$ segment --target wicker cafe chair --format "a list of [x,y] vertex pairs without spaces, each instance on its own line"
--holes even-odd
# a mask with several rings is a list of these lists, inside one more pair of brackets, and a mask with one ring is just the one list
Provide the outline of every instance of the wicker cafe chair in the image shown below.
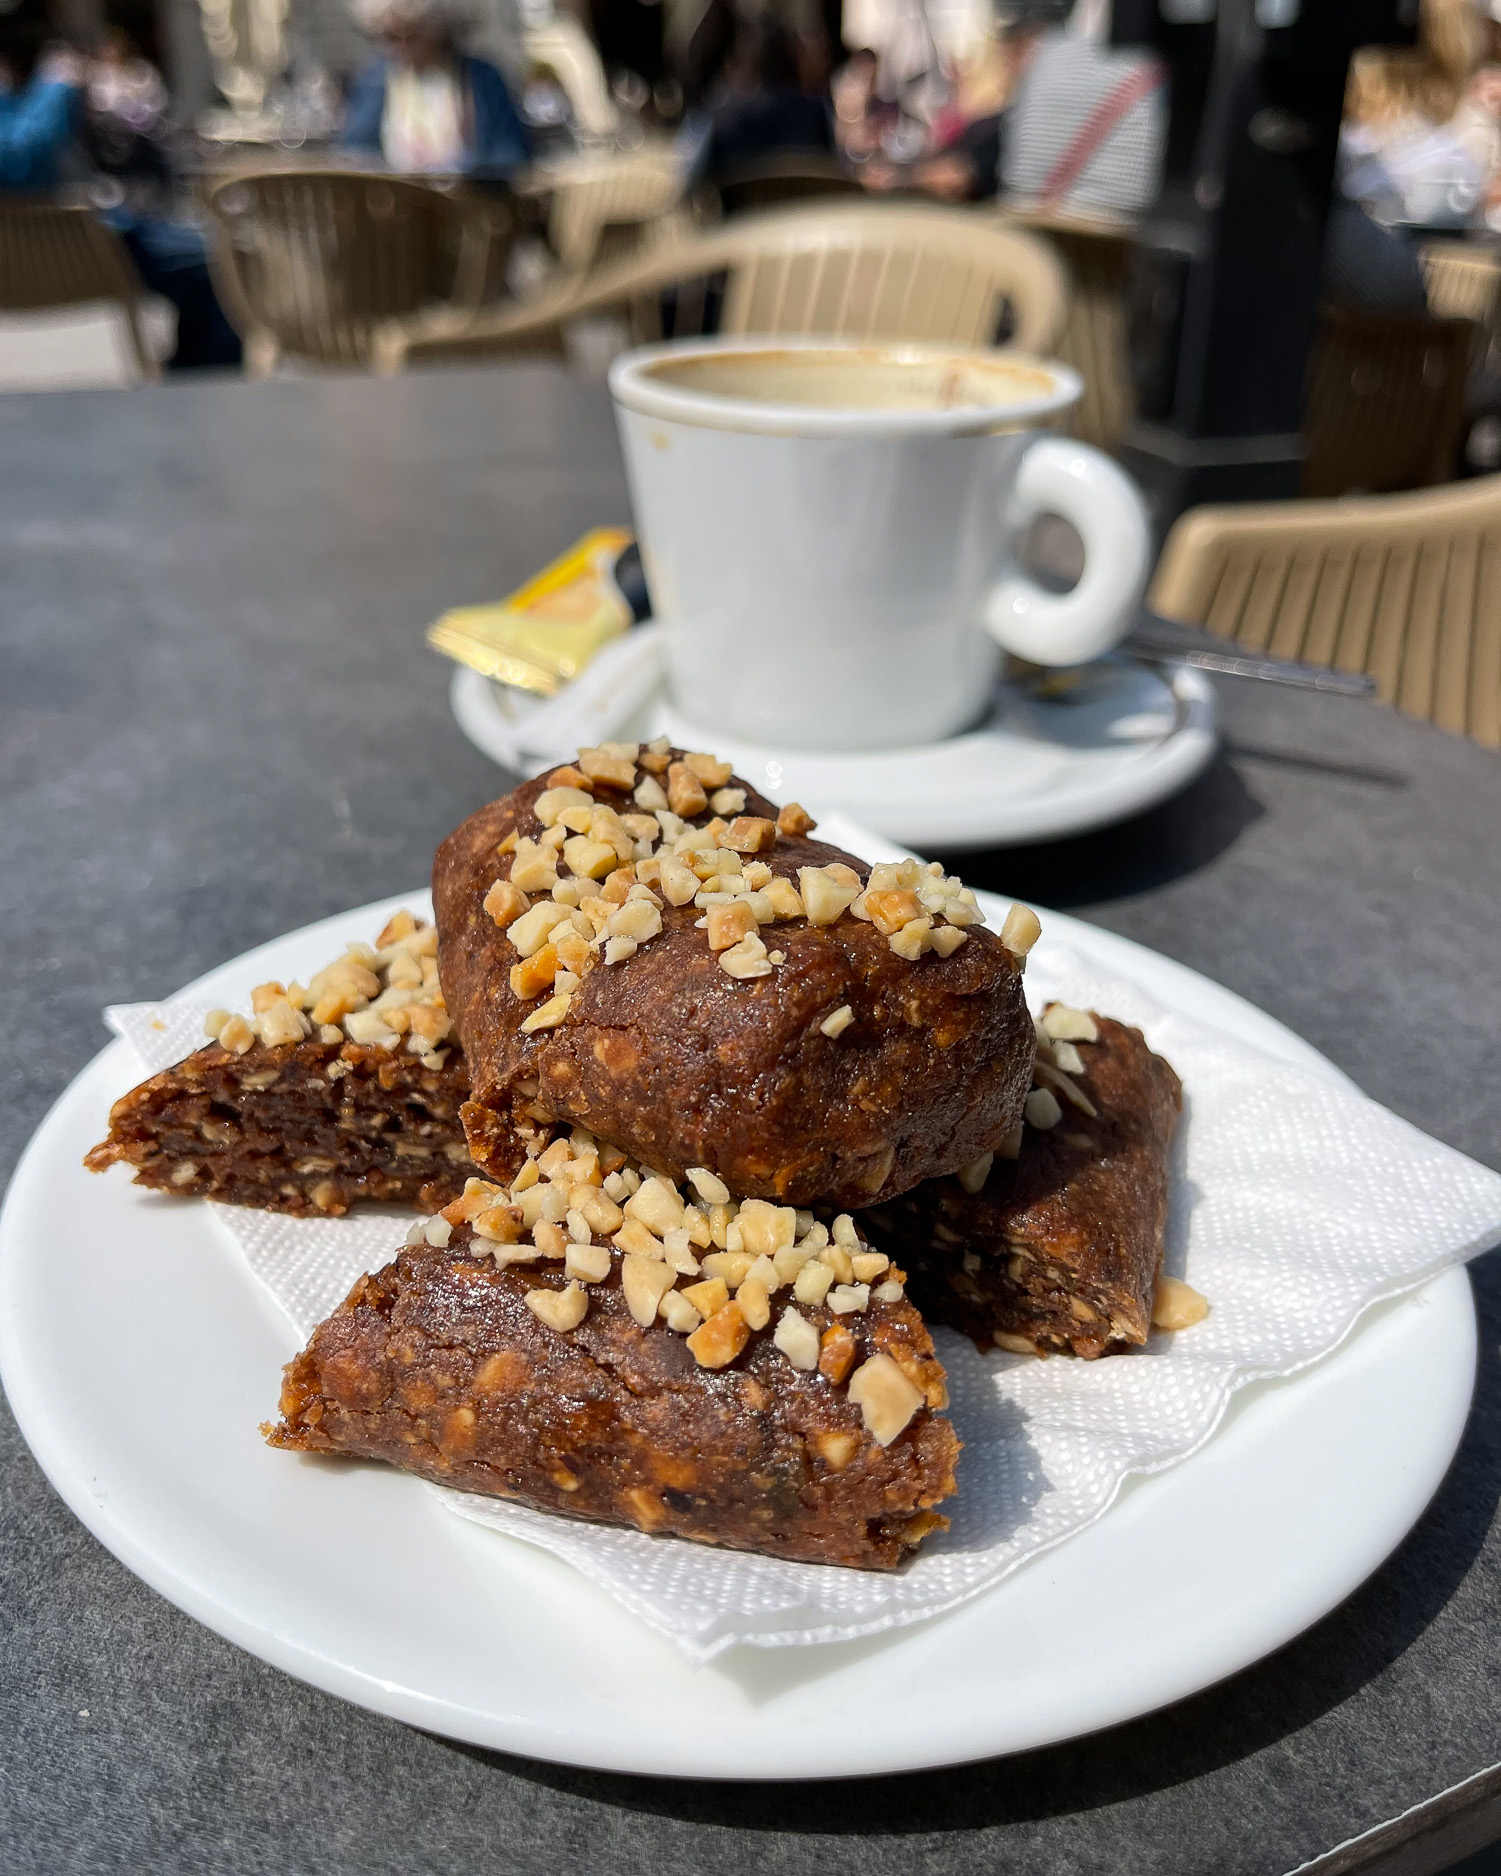
[[1438,317],[1472,319],[1495,343],[1498,312],[1501,308],[1501,258],[1492,247],[1461,241],[1437,241],[1425,244],[1419,254],[1430,312]]
[[1134,411],[1127,345],[1127,288],[1133,227],[1127,223],[1008,205],[1002,211],[1003,224],[1031,230],[1056,249],[1070,277],[1068,316],[1055,355],[1080,373],[1085,388],[1071,428],[1076,436],[1104,450],[1115,450]]
[[791,150],[780,152],[736,169],[720,178],[714,189],[721,214],[726,218],[776,209],[796,203],[832,197],[864,195],[860,184],[843,162],[833,153]]
[[1012,322],[1008,343],[1027,352],[1050,355],[1067,316],[1067,280],[1056,257],[1034,237],[958,210],[860,204],[847,207],[817,204],[734,221],[548,292],[521,306],[470,322],[437,315],[422,328],[381,333],[374,351],[376,369],[395,372],[414,362],[465,361],[530,351],[563,351],[563,329],[576,318],[622,312],[636,341],[700,335],[718,308],[717,331],[943,341],[984,345],[995,341],[1007,310]]
[[126,251],[115,234],[87,206],[65,206],[51,203],[0,200],[0,312],[29,312],[103,302],[117,306],[124,318],[133,355],[143,379],[158,379],[160,369],[145,342],[140,320],[141,283]]
[[206,193],[214,232],[214,277],[225,311],[245,342],[247,372],[267,376],[283,353],[328,366],[364,366],[369,360],[372,331],[384,323],[408,321],[439,306],[464,321],[473,317],[513,235],[513,211],[505,198],[451,196],[423,182],[337,170],[282,169],[238,174],[221,180]]
[[1406,495],[1193,509],[1181,517],[1169,534],[1152,583],[1148,603],[1159,612],[1260,652],[1374,676],[1382,699],[1453,732],[1501,750],[1501,474],[1436,490]]
[[1393,492],[1446,482],[1453,476],[1465,417],[1465,391],[1480,341],[1478,327],[1471,320],[1364,311],[1342,306],[1325,306],[1309,368],[1303,422],[1305,454],[1302,491],[1306,496]]

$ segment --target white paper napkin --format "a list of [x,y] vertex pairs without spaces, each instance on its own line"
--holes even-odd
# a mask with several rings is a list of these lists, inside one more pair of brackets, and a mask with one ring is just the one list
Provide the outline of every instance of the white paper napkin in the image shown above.
[[[1252,1381],[1294,1374],[1338,1345],[1366,1309],[1501,1241],[1501,1178],[1335,1081],[1282,1063],[1206,1024],[1164,1007],[1141,986],[1044,937],[1027,964],[1033,1008],[1054,997],[1135,1023],[1183,1077],[1185,1096],[1166,1260],[1210,1299],[1210,1317],[1186,1333],[1153,1337],[1147,1348],[1093,1362],[978,1355],[967,1341],[945,1330],[935,1336],[950,1377],[953,1421],[964,1443],[951,1531],[931,1539],[894,1575],[776,1561],[557,1518],[497,1500],[429,1487],[450,1510],[559,1555],[698,1663],[737,1643],[769,1647],[851,1639],[924,1619],[965,1602],[1101,1516],[1129,1474],[1165,1470],[1210,1438],[1236,1389]],[[391,1260],[408,1220],[391,1213],[312,1222],[217,1205],[211,1209],[293,1325],[288,1354],[343,1297],[357,1275]],[[105,1018],[154,1071],[198,1046],[207,1001],[111,1008]]]

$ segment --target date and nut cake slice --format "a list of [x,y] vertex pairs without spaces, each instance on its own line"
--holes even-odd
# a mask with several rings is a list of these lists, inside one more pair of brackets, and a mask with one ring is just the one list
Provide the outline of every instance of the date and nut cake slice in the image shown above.
[[400,911],[380,934],[375,946],[356,945],[304,985],[271,982],[254,989],[250,1017],[214,1010],[205,1023],[211,1042],[171,1068],[154,1075],[113,1105],[108,1138],[90,1151],[84,1164],[96,1172],[120,1162],[135,1168],[135,1183],[169,1192],[297,1215],[340,1215],[358,1201],[388,1201],[434,1209],[454,1197],[473,1172],[459,1115],[469,1091],[467,1067],[453,1039],[437,976],[435,927]]
[[1146,1342],[1149,1327],[1182,1328],[1201,1318],[1208,1306],[1185,1282],[1160,1276],[1172,1142],[1181,1107],[1181,1084],[1169,1064],[1150,1049],[1139,1031],[1112,1019],[1053,1003],[1038,1023],[1035,1085],[1026,1100],[1024,1124],[993,1154],[984,1155],[956,1176],[927,1183],[892,1203],[860,1215],[873,1240],[910,1267],[913,1296],[929,1320],[959,1328],[984,1349],[995,1345],[1019,1354],[1067,1351],[1090,1358]]
[[987,930],[973,893],[940,867],[911,860],[873,868],[810,836],[814,823],[795,803],[778,810],[713,757],[660,742],[601,746],[479,811],[441,844],[433,873],[442,980],[474,1086],[464,1119],[476,1164],[501,1176],[518,1124],[579,1123],[680,1179],[692,1165],[708,1167],[738,1193],[788,1204],[865,1205],[968,1163],[1018,1123],[1032,1072],[1033,1032],[1022,994],[1022,962],[1038,931],[1035,914],[1016,906],[1000,934]]
[[532,1152],[508,1187],[476,1180],[437,1217],[414,1226],[396,1260],[360,1281],[285,1371],[280,1422],[263,1430],[275,1447],[381,1459],[439,1484],[518,1501],[543,1510],[802,1561],[890,1569],[946,1520],[935,1508],[953,1492],[958,1441],[945,1417],[946,1379],[899,1270],[865,1241],[847,1213],[824,1225],[805,1212],[756,1200],[736,1204],[715,1175],[696,1167],[680,1185],[577,1129]]

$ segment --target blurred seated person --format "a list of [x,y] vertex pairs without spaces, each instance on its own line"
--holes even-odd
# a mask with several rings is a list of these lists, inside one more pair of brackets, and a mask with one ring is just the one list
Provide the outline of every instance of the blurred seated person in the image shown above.
[[781,21],[769,15],[739,24],[726,68],[727,87],[717,103],[686,121],[679,135],[679,148],[686,160],[686,189],[717,182],[772,156],[798,152],[832,155],[835,144],[828,96],[805,88],[797,38]]
[[504,78],[494,66],[458,51],[455,35],[460,20],[449,0],[356,0],[353,10],[360,24],[379,38],[383,52],[354,79],[348,101],[343,136],[346,148],[379,153],[392,172],[504,176],[522,167],[532,156],[532,140],[513,103]]
[[109,27],[103,35],[87,68],[83,116],[80,129],[85,152],[95,170],[118,181],[130,205],[145,212],[161,211],[171,195],[172,176],[163,139],[167,126],[168,93],[161,76],[122,29]]
[[[916,191],[946,202],[969,203],[993,199],[998,192],[1005,136],[1010,110],[1042,38],[1068,14],[1067,0],[1024,0],[1012,6],[998,34],[988,37],[958,73],[953,101],[938,115],[933,127],[934,149],[908,164],[891,162],[877,146],[858,170],[863,185],[874,192]],[[878,102],[872,97],[873,116]]]
[[[12,67],[0,60],[0,191],[38,197],[90,180],[91,166],[78,136],[88,72],[84,59],[68,48],[54,48],[43,55],[29,81],[23,84]],[[101,219],[120,236],[145,286],[170,301],[177,309],[177,345],[167,365],[172,370],[238,365],[241,354],[240,341],[225,318],[213,290],[203,237],[189,225],[160,216],[141,214],[123,205],[118,185],[110,185],[118,205],[98,210]]]

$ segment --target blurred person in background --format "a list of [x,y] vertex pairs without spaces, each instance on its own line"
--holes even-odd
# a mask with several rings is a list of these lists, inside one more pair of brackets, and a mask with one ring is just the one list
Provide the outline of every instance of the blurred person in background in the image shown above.
[[1428,226],[1463,226],[1488,194],[1495,151],[1477,120],[1488,114],[1473,90],[1487,47],[1486,23],[1475,0],[1421,0],[1417,42],[1412,49],[1364,47],[1352,59],[1340,145],[1339,181],[1344,196],[1365,206],[1380,222]]
[[690,116],[678,136],[688,190],[706,182],[711,184],[771,156],[795,151],[828,155],[835,149],[832,110],[826,84],[815,91],[807,85],[807,60],[794,33],[774,16],[766,15],[738,24],[726,68],[727,87],[717,103]]
[[120,236],[145,286],[170,301],[177,310],[177,343],[167,369],[177,370],[238,365],[241,343],[220,309],[210,278],[205,244],[199,230],[166,215],[144,213],[127,203],[119,183],[106,177],[102,187],[81,133],[91,68],[75,50],[56,46],[44,52],[28,82],[9,65],[0,62],[0,189],[32,196],[47,195],[71,185],[89,184],[101,218]]
[[449,0],[355,0],[352,10],[361,25],[380,40],[383,52],[355,78],[349,96],[343,135],[346,148],[379,153],[390,170],[406,174],[435,173],[504,176],[520,168],[532,155],[532,141],[513,103],[504,78],[493,65],[460,52],[456,36],[462,18]]
[[[970,203],[994,198],[998,190],[1008,118],[1040,42],[1068,15],[1069,0],[1022,0],[1008,8],[996,25],[955,71],[953,95],[937,115],[932,128],[933,149],[907,164],[895,163],[876,150],[858,171],[864,187],[878,193],[909,189],[945,202]],[[879,110],[879,100],[872,98],[872,111]]]

